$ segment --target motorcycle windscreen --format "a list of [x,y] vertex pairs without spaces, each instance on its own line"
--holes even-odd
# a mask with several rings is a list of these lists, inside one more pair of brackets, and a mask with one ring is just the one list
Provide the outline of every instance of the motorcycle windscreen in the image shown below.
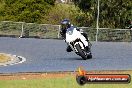
[[77,28],[69,28],[68,30],[67,28],[66,37],[66,42],[73,42],[74,41],[81,36],[81,33],[80,32],[75,29]]

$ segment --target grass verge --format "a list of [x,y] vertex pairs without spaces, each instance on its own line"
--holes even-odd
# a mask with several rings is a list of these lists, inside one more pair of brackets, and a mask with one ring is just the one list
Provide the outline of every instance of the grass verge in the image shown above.
[[[14,77],[15,76],[19,77],[19,79],[13,78],[15,79],[2,80],[1,76],[2,77],[1,75],[0,78],[0,88],[132,88],[132,84],[131,82],[128,84],[86,84],[83,86],[81,86],[77,84],[75,74],[69,74],[62,76],[62,73],[59,78],[59,75],[47,75],[41,74],[41,75],[40,77],[37,73],[37,78],[30,78],[34,76],[33,74],[33,76],[29,74],[27,76],[26,74],[24,75],[16,74],[18,75],[10,75],[10,77]],[[112,72],[108,71],[100,71],[96,72],[96,71],[93,73],[99,74],[106,73],[104,74],[108,73],[117,74],[117,73],[119,74],[123,73],[121,74],[128,74],[132,75],[132,71],[119,71],[121,72],[113,71],[114,72],[110,71]],[[2,76],[5,77],[9,77],[8,75],[4,75],[6,76]],[[25,77],[28,76],[27,78]],[[91,72],[90,74],[92,74]]]

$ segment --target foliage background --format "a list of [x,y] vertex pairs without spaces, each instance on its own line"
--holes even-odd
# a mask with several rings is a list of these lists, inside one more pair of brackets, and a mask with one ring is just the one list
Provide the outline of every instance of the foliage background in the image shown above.
[[[11,21],[21,21],[31,23],[29,22],[35,23],[54,24],[59,24],[62,19],[66,18],[70,19],[72,23],[78,26],[83,26],[96,27],[97,8],[97,0],[73,0],[73,3],[67,4],[65,4],[55,3],[55,0],[0,0],[0,21],[6,21],[4,20]],[[132,20],[132,5],[131,0],[100,0],[100,12],[99,27],[114,28],[124,28],[128,25],[127,21]]]

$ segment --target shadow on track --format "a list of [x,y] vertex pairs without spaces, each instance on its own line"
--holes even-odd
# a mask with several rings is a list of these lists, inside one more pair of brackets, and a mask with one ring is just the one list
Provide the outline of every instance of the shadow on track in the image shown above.
[[94,58],[92,58],[85,60],[84,60],[80,57],[75,57],[71,58],[62,58],[65,60],[79,60],[77,61],[81,60],[79,61],[85,61],[93,59]]

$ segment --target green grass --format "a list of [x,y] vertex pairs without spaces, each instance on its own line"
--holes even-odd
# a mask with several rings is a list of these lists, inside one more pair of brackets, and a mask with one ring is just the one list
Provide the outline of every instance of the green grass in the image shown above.
[[86,84],[83,86],[81,86],[76,83],[75,77],[74,77],[70,75],[70,76],[62,78],[51,78],[47,79],[49,78],[41,79],[25,80],[0,80],[0,88],[132,88],[132,83],[126,84]]

